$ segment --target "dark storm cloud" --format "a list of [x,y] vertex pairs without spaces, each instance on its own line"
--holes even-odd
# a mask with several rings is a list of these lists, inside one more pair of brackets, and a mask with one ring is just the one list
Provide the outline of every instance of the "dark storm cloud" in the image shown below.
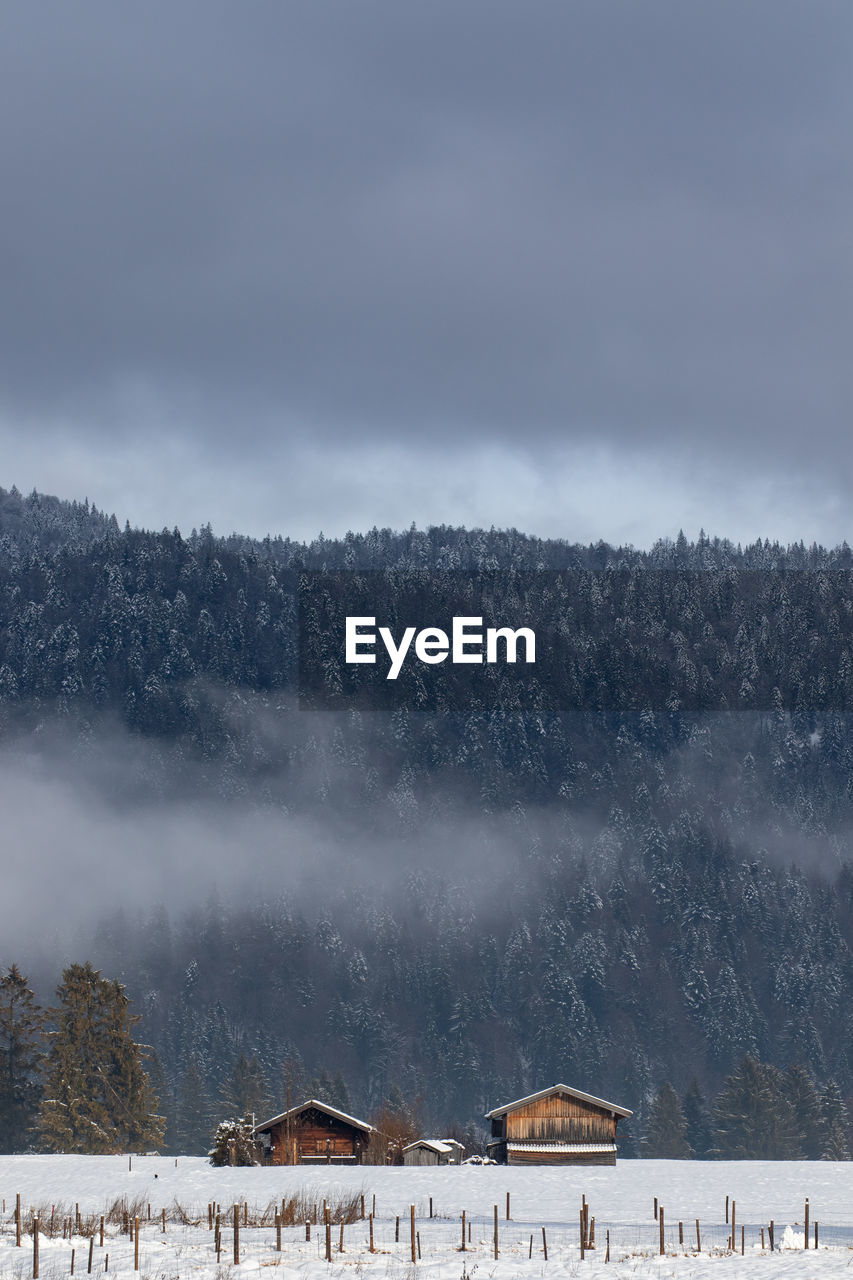
[[0,314],[0,404],[30,429],[61,412],[79,432],[131,432],[126,400],[138,392],[170,406],[183,434],[242,449],[290,434],[329,440],[423,440],[427,433],[536,446],[593,441],[690,455],[772,441],[782,461],[840,447],[853,403],[850,225],[853,13],[847,3],[750,0],[536,3],[252,3],[182,3],[11,4],[3,9],[0,61],[0,152],[4,305]]

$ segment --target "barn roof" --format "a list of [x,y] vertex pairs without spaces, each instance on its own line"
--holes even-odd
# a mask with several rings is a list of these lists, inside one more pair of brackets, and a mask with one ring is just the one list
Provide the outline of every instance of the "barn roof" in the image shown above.
[[566,1094],[621,1117],[628,1117],[634,1113],[618,1105],[562,1084],[557,1085],[537,1092],[494,1109],[485,1115],[487,1119],[496,1118],[531,1103],[556,1094]]
[[288,1119],[293,1119],[310,1108],[315,1108],[345,1123],[368,1133],[376,1131],[373,1126],[316,1099],[311,1099],[301,1104],[275,1116],[254,1127],[254,1133],[263,1132]]

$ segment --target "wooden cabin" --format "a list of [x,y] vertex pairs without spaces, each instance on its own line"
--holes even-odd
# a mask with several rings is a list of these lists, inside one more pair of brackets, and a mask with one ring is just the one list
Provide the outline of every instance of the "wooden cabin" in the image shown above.
[[458,1165],[462,1162],[465,1148],[453,1139],[433,1140],[420,1139],[403,1148],[403,1165],[416,1166]]
[[271,1118],[254,1128],[254,1137],[264,1146],[266,1163],[277,1165],[304,1164],[360,1164],[375,1128],[315,1098]]
[[616,1165],[616,1127],[619,1119],[629,1117],[632,1112],[620,1106],[564,1085],[559,1084],[490,1111],[485,1118],[491,1121],[492,1139],[487,1145],[489,1155],[502,1164],[577,1164]]

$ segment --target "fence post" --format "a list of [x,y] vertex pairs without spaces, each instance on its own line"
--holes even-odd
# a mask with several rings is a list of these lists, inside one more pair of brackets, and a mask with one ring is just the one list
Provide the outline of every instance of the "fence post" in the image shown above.
[[34,1280],[38,1280],[39,1274],[39,1219],[37,1214],[33,1219],[33,1276]]
[[461,1250],[466,1252],[466,1212],[463,1208],[462,1215],[462,1241]]
[[809,1247],[809,1201],[806,1197],[805,1204],[805,1215],[804,1219],[805,1223],[804,1238],[804,1247],[807,1251]]
[[139,1271],[139,1220],[138,1216],[135,1216],[134,1221],[134,1270]]
[[240,1230],[240,1207],[238,1203],[233,1204],[233,1257],[234,1265],[239,1265],[240,1261],[239,1234]]
[[410,1207],[411,1248],[411,1260],[414,1264],[416,1261],[416,1239],[415,1216],[415,1207],[413,1203]]
[[695,1221],[696,1228],[697,1248],[697,1253],[701,1253],[701,1244],[700,1227],[699,1220],[698,1217]]
[[15,1212],[16,1232],[16,1246],[21,1248],[21,1197],[19,1192],[16,1196],[16,1208]]
[[498,1207],[496,1203],[494,1206],[494,1258],[497,1259],[499,1255],[498,1240]]
[[282,1245],[281,1226],[281,1213],[276,1209],[275,1216],[276,1244],[276,1251],[281,1252]]
[[665,1252],[664,1229],[664,1208],[661,1204],[659,1208],[659,1250],[660,1256],[664,1256]]
[[544,1225],[542,1227],[543,1253],[545,1262],[548,1260],[547,1242],[546,1233],[546,1229]]

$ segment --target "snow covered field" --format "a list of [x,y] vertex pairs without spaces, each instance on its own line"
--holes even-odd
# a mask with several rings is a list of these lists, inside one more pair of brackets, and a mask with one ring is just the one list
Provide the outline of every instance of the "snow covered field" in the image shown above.
[[[134,1272],[134,1246],[118,1221],[107,1224],[103,1249],[95,1236],[92,1273],[103,1277],[108,1254],[110,1276],[156,1280],[227,1280],[228,1275],[333,1280],[365,1272],[392,1280],[484,1280],[569,1275],[601,1280],[620,1274],[708,1278],[733,1269],[739,1276],[810,1277],[853,1272],[853,1163],[620,1161],[616,1168],[510,1169],[504,1167],[215,1169],[201,1158],[133,1157],[131,1169],[127,1157],[1,1156],[0,1278],[32,1276],[33,1244],[30,1233],[15,1247],[14,1208],[19,1193],[27,1227],[31,1210],[38,1210],[43,1233],[39,1250],[41,1280],[69,1276],[73,1249],[76,1275],[86,1275],[90,1240],[82,1234],[62,1239],[62,1222],[79,1208],[82,1219],[96,1221],[122,1198],[141,1216],[138,1272]],[[375,1200],[374,1255],[368,1251],[368,1222],[357,1221],[344,1226],[344,1252],[339,1252],[339,1227],[333,1227],[333,1261],[325,1262],[324,1227],[315,1225],[306,1243],[304,1225],[284,1228],[280,1254],[270,1212],[269,1224],[241,1230],[241,1264],[233,1267],[232,1205],[247,1203],[250,1223],[274,1202],[294,1196],[334,1203],[363,1193],[368,1214]],[[584,1194],[595,1217],[596,1248],[580,1262],[578,1214]],[[726,1251],[726,1196],[735,1200],[738,1250],[741,1224],[745,1227],[745,1256]],[[207,1217],[210,1201],[222,1206],[222,1251],[218,1265]],[[820,1249],[803,1250],[804,1200],[810,1197],[810,1222],[818,1221]],[[410,1205],[414,1203],[422,1257],[411,1264]],[[654,1196],[664,1208],[666,1256],[660,1258]],[[777,1253],[761,1249],[760,1228],[774,1219]],[[462,1210],[471,1224],[471,1244],[460,1252]],[[494,1205],[499,1210],[499,1259],[493,1258]],[[701,1222],[702,1254],[696,1254],[696,1217]],[[611,1262],[604,1263],[606,1231],[610,1231]],[[542,1226],[546,1232],[548,1260],[543,1255]],[[683,1223],[685,1245],[679,1246],[679,1220]],[[161,1210],[167,1210],[166,1232],[161,1231]],[[400,1215],[399,1241],[395,1240],[395,1216]],[[509,1192],[511,1221],[505,1220]]]

